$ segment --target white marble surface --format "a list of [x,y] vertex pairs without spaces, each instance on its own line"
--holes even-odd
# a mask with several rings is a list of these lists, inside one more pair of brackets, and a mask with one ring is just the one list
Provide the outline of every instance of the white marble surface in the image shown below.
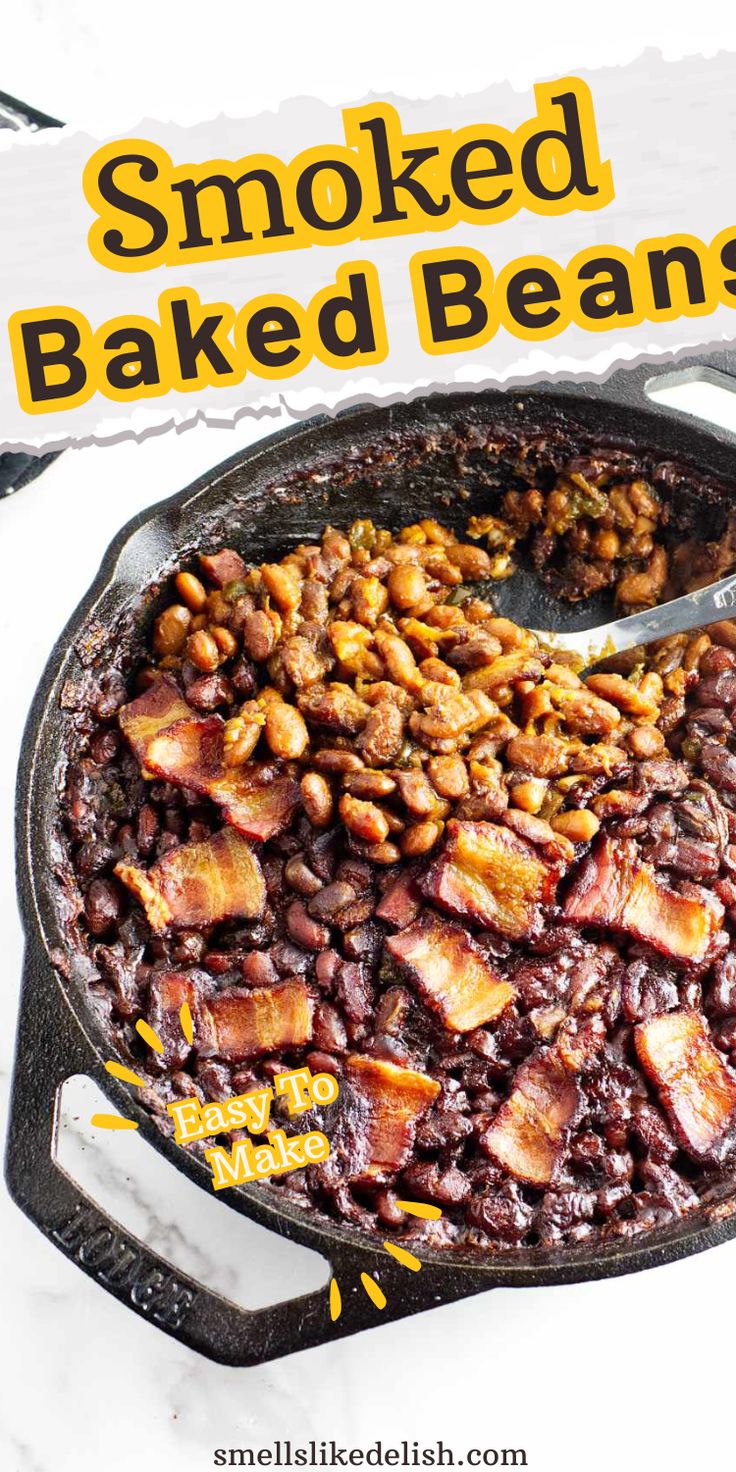
[[[526,1447],[530,1467],[556,1472],[596,1469],[729,1465],[736,1244],[635,1278],[558,1289],[493,1293],[250,1371],[222,1369],[181,1348],[110,1298],[51,1247],[2,1194],[0,1201],[2,1244],[2,1379],[0,1383],[0,1467],[6,1472],[116,1472],[135,1466],[194,1472],[213,1465],[214,1447],[265,1446],[279,1437],[302,1441],[334,1437],[347,1446],[442,1438],[461,1458],[468,1446]],[[347,27],[348,7],[210,5],[206,32],[201,6],[130,2],[123,12],[85,0],[37,0],[17,10],[3,44],[2,87],[62,117],[113,129],[155,112],[188,120],[217,109],[254,110],[300,90],[348,101],[372,89],[424,94],[477,86],[503,74],[518,80],[635,55],[644,44],[663,44],[671,54],[736,46],[736,20],[707,5],[688,19],[664,5],[618,4],[615,23],[577,2],[561,9],[527,3],[523,33],[495,7],[455,4],[450,34],[446,6],[372,4],[359,44],[327,39],[329,22]],[[91,579],[109,538],[126,518],[265,431],[241,426],[238,431],[197,430],[136,444],[67,453],[36,483],[0,506],[0,644],[3,677],[0,732],[0,929],[5,980],[0,997],[0,1082],[5,1113],[22,946],[13,893],[12,826],[14,772],[28,703],[55,636]],[[237,1218],[226,1206],[185,1183],[137,1138],[95,1137],[85,1124],[94,1105],[89,1086],[74,1081],[66,1099],[62,1160],[111,1210],[171,1260],[252,1307],[318,1282],[322,1269],[312,1258]]]

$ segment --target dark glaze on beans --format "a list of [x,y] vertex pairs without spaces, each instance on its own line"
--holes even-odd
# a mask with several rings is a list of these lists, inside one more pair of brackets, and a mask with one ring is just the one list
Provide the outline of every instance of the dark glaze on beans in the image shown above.
[[[167,1130],[166,1101],[187,1093],[212,1100],[245,1090],[300,1062],[340,1077],[339,1104],[312,1117],[333,1141],[328,1161],[266,1187],[368,1229],[489,1250],[637,1233],[674,1218],[731,1185],[736,1097],[736,626],[729,624],[655,647],[646,663],[582,680],[473,592],[470,582],[507,576],[515,542],[527,537],[540,567],[552,549],[557,591],[577,598],[608,581],[625,609],[659,600],[673,571],[657,538],[662,512],[645,482],[616,483],[601,461],[570,467],[550,492],[508,492],[501,518],[476,518],[464,543],[431,518],[391,535],[366,519],[258,568],[227,548],[179,570],[153,628],[148,659],[128,685],[110,678],[83,750],[68,770],[63,819],[79,891],[78,937],[86,953],[90,986],[122,1050],[148,1078],[146,1103]],[[141,874],[167,899],[167,865],[192,844],[210,865],[211,841],[234,835],[237,876],[247,850],[260,877],[235,918],[159,924],[141,899]],[[710,1126],[691,1116],[663,1061],[675,1049],[699,1078],[715,1079]],[[130,746],[131,715],[151,709],[151,695],[176,714],[146,749]],[[439,1223],[410,1222],[396,1204],[404,1196],[442,1206]],[[278,1001],[282,1042],[271,1048],[262,1024],[264,998]],[[166,1048],[161,1060],[145,1049],[134,1029],[141,1016],[157,1029]],[[196,1045],[189,1049],[177,1024],[181,1000],[192,1003]],[[253,837],[265,811],[271,832]]]

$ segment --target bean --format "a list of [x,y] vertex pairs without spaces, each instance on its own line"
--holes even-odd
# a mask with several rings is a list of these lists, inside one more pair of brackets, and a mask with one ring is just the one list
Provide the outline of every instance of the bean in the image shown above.
[[277,637],[277,633],[274,623],[263,610],[256,610],[247,616],[244,622],[242,634],[244,647],[250,658],[258,662],[262,662],[269,658],[275,648]]
[[410,825],[403,833],[400,844],[402,855],[406,858],[417,858],[429,852],[441,836],[443,825],[438,822],[428,820]]
[[404,736],[404,725],[402,713],[398,707],[390,701],[382,701],[372,710],[358,739],[356,744],[362,755],[371,766],[384,765],[397,759],[402,748]]
[[436,797],[428,777],[420,770],[396,771],[395,777],[401,799],[412,815],[419,817],[426,817],[432,813],[436,806]]
[[85,916],[88,928],[93,936],[101,936],[117,922],[122,912],[122,896],[119,888],[112,880],[99,878],[92,881],[85,897]]
[[216,670],[220,661],[220,653],[217,644],[211,634],[204,630],[198,630],[187,639],[186,650],[187,657],[196,668],[205,673],[210,673]]
[[352,584],[350,594],[355,618],[360,623],[372,628],[376,625],[378,619],[385,610],[388,602],[388,594],[386,589],[376,577],[358,577]]
[[[438,583],[444,588],[454,588],[460,586],[463,580],[462,574],[458,566],[454,562],[450,561],[446,552],[443,548],[431,548],[422,559],[422,564],[425,571],[431,580]],[[417,605],[420,611],[425,607],[431,606],[431,599],[428,597],[423,604]]]
[[358,771],[364,769],[364,764],[361,758],[357,753],[341,748],[322,748],[313,755],[312,761],[315,768],[320,772],[335,775]]
[[560,834],[573,843],[588,843],[600,829],[600,820],[591,812],[584,809],[574,809],[566,812],[562,812],[553,817],[550,825],[556,833]]
[[312,918],[332,924],[337,923],[337,918],[340,912],[356,899],[356,892],[350,884],[340,881],[334,881],[323,888],[311,898],[307,906],[308,912]]
[[358,799],[344,793],[339,802],[339,813],[345,825],[354,836],[371,845],[381,844],[387,838],[389,831],[389,822],[385,814],[374,803]]
[[322,882],[319,878],[308,866],[302,853],[297,853],[288,860],[284,869],[284,878],[287,884],[299,894],[310,898],[316,895],[322,888]]
[[317,828],[325,828],[331,823],[333,812],[333,800],[330,786],[324,777],[318,772],[309,772],[302,777],[300,785],[302,801],[307,817],[312,825]]
[[136,827],[136,839],[140,853],[144,855],[150,854],[160,830],[159,818],[156,811],[149,803],[145,803],[139,810]]
[[[536,641],[529,631],[515,624],[511,620],[501,617],[490,617],[481,620],[485,630],[488,634],[498,639],[505,654],[513,651],[528,650],[536,646]],[[473,612],[472,605],[466,605],[466,615],[473,622]]]
[[427,771],[431,782],[441,797],[453,800],[459,799],[468,794],[469,786],[467,769],[461,756],[433,756],[428,760]]
[[207,594],[205,608],[207,619],[211,625],[222,625],[227,626],[232,616],[232,606],[219,588]]
[[347,561],[351,554],[351,544],[347,537],[337,529],[328,527],[323,534],[321,544],[324,553],[335,558],[339,561]]
[[604,561],[612,561],[620,555],[621,549],[621,543],[619,535],[615,530],[601,529],[593,536],[591,546],[594,556]]
[[278,980],[278,972],[268,952],[251,951],[244,959],[241,965],[241,970],[244,980],[250,985],[256,987],[271,985]]
[[94,736],[90,743],[90,754],[94,762],[99,765],[106,765],[114,759],[118,752],[120,745],[120,739],[118,733],[112,729],[103,729]]
[[454,543],[454,535],[449,529],[444,527],[435,518],[424,518],[419,522],[419,527],[427,541],[438,546],[448,547]]
[[736,650],[736,621],[730,621],[721,621],[709,626],[709,634],[712,640],[716,645],[725,647],[728,649]]
[[460,688],[462,683],[461,678],[458,671],[437,657],[430,656],[422,661],[419,667],[422,677],[429,681],[444,683],[455,688]]
[[447,556],[454,565],[459,568],[463,579],[471,582],[490,577],[492,573],[491,559],[483,549],[474,545],[455,543],[447,548]]
[[548,788],[548,782],[542,778],[532,778],[512,786],[510,793],[510,800],[513,805],[531,814],[538,814],[543,804]]
[[333,949],[328,949],[318,954],[315,964],[315,977],[318,985],[322,988],[329,991],[332,987],[342,962],[339,953]]
[[305,1061],[312,1074],[329,1073],[336,1077],[340,1077],[342,1070],[339,1060],[327,1052],[313,1048],[306,1056]]
[[389,574],[387,581],[388,592],[393,605],[402,612],[412,608],[421,603],[426,596],[427,586],[425,575],[419,567],[411,564],[395,566]]
[[261,576],[266,589],[278,607],[283,612],[288,612],[298,607],[301,600],[301,580],[295,568],[281,564],[263,564],[260,569]]
[[464,609],[448,603],[440,603],[431,608],[424,616],[424,623],[432,628],[443,630],[463,627],[465,623]]
[[343,778],[343,785],[346,791],[357,797],[370,800],[386,798],[396,792],[396,782],[386,772],[365,769],[357,772],[346,773]]
[[656,726],[646,725],[633,728],[628,734],[627,743],[631,752],[637,759],[642,760],[658,755],[664,748],[665,742],[664,735]]
[[386,841],[378,843],[366,845],[362,851],[366,859],[377,865],[393,865],[399,862],[402,856],[399,847],[391,842]]
[[224,749],[223,760],[226,767],[238,766],[250,758],[260,737],[264,721],[262,713],[258,711],[258,718],[250,719],[243,716],[234,717],[226,722],[223,735]]
[[376,637],[376,645],[385,663],[389,677],[396,684],[410,690],[419,690],[425,681],[417,667],[413,654],[404,640],[397,636],[379,631]]
[[191,611],[183,604],[172,604],[159,615],[154,625],[153,647],[158,656],[179,655],[185,646],[191,623]]
[[552,663],[548,668],[546,676],[547,680],[556,685],[572,689],[581,689],[583,682],[579,677],[572,669],[565,665],[558,663]]
[[108,843],[101,840],[89,839],[82,844],[76,854],[75,861],[75,868],[80,877],[86,881],[114,862],[115,854],[113,847]]
[[211,627],[210,632],[223,658],[229,658],[238,652],[238,641],[229,629],[222,625],[215,625]]
[[[327,1049],[330,1053],[344,1051],[347,1046],[347,1036],[344,1024],[337,1009],[325,1002],[320,1002],[315,1009],[313,1031],[313,1039],[319,1049]],[[328,1071],[335,1072],[334,1068],[327,1070],[323,1067],[319,1071]]]
[[615,673],[602,673],[588,676],[587,683],[588,689],[628,715],[650,719],[656,716],[663,694],[661,678],[657,675],[655,683],[649,682],[644,690],[629,680]]
[[268,704],[264,731],[266,741],[275,755],[284,759],[293,760],[299,759],[307,749],[309,742],[309,732],[303,717],[296,708],[277,698]]
[[294,900],[286,912],[286,926],[291,939],[298,945],[307,950],[316,951],[324,950],[330,943],[330,932],[329,927],[321,924],[311,918],[302,900]]
[[175,579],[175,586],[184,604],[195,614],[201,613],[206,603],[207,593],[203,584],[195,575],[189,572],[179,572]]

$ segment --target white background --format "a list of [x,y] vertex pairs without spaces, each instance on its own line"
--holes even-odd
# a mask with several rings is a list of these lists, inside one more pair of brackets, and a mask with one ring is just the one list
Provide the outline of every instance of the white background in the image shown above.
[[[231,1371],[208,1364],[170,1341],[112,1300],[55,1252],[3,1196],[0,1415],[0,1468],[13,1472],[118,1472],[133,1467],[190,1472],[213,1465],[213,1448],[335,1437],[349,1445],[441,1438],[461,1456],[469,1446],[526,1447],[530,1467],[552,1472],[729,1467],[734,1457],[731,1413],[736,1244],[642,1276],[569,1288],[493,1293],[252,1371]],[[29,0],[4,9],[0,87],[69,122],[110,133],[152,115],[190,123],[215,112],[250,113],[302,92],[346,103],[373,91],[419,96],[470,90],[507,77],[520,86],[580,67],[629,61],[650,45],[673,57],[736,47],[736,15],[730,7],[702,4],[688,11],[662,4],[497,4],[327,4],[165,3]],[[265,429],[198,429],[145,442],[66,453],[40,480],[0,506],[0,933],[5,965],[0,1017],[0,1063],[7,1088],[22,950],[12,878],[13,779],[27,705],[56,634],[91,580],[109,538],[134,511],[170,493]],[[95,1141],[84,1128],[91,1100],[78,1090],[70,1104],[65,1158],[158,1247],[253,1304],[315,1277],[300,1255],[164,1173],[164,1161],[143,1162],[113,1137]]]

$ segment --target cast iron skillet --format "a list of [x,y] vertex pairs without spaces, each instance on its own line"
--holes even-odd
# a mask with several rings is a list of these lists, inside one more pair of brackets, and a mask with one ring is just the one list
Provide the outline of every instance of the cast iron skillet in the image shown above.
[[[644,1237],[553,1251],[532,1248],[478,1256],[425,1251],[423,1271],[409,1275],[381,1247],[350,1227],[313,1215],[258,1187],[230,1189],[225,1198],[231,1207],[325,1256],[341,1285],[344,1307],[336,1325],[329,1318],[327,1288],[259,1311],[245,1311],[172,1269],[93,1203],[55,1161],[58,1092],[65,1078],[80,1073],[96,1079],[119,1110],[137,1120],[143,1136],[207,1191],[212,1190],[206,1165],[162,1136],[138,1100],[103,1070],[112,1049],[81,980],[63,978],[49,954],[66,943],[59,891],[54,875],[59,765],[72,718],[60,706],[61,689],[117,641],[121,621],[134,629],[152,615],[139,596],[195,545],[237,544],[259,560],[317,532],[328,518],[342,524],[369,512],[379,524],[398,526],[431,508],[461,524],[474,502],[442,507],[453,459],[435,464],[435,448],[451,426],[493,428],[565,435],[573,445],[632,444],[731,483],[736,497],[736,436],[653,405],[645,386],[669,376],[705,379],[736,388],[736,354],[718,354],[674,371],[672,363],[620,371],[602,385],[555,384],[541,389],[434,396],[389,409],[361,408],[282,431],[222,464],[184,491],[133,519],[113,541],[94,584],[54,648],[32,706],[24,739],[17,798],[18,881],[27,942],[7,1157],[7,1181],[18,1204],[57,1246],[114,1295],[185,1344],[224,1364],[252,1365],[494,1287],[558,1284],[626,1273],[688,1256],[736,1235],[736,1199],[704,1207],[696,1215]],[[560,616],[531,584],[520,583],[513,612],[544,628]],[[387,1306],[380,1316],[360,1288],[360,1271],[372,1272],[386,1292]],[[718,505],[712,503],[703,489],[703,533],[717,534]],[[473,493],[475,506],[483,505],[483,485]],[[576,619],[589,622],[592,610],[583,608]]]

